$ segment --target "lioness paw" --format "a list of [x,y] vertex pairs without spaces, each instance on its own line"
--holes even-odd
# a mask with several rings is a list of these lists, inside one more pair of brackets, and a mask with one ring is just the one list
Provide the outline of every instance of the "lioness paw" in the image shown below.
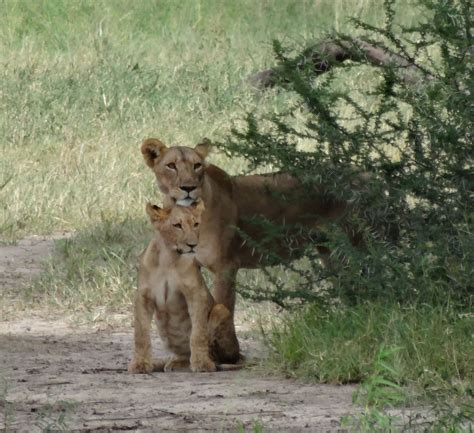
[[154,369],[154,365],[152,360],[150,359],[135,359],[130,362],[128,367],[128,371],[132,373],[139,373],[146,374],[151,373]]

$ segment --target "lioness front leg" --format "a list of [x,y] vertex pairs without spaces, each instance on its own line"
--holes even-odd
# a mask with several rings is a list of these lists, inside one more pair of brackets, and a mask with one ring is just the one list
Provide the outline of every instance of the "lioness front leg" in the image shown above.
[[213,356],[218,363],[235,363],[241,359],[240,352],[239,343],[236,335],[232,316],[229,310],[222,304],[215,304],[211,311],[208,322],[208,328],[210,337]]
[[216,272],[214,275],[214,290],[213,292],[215,300],[217,304],[223,304],[230,312],[233,318],[234,313],[236,297],[236,278],[238,269],[231,267],[224,267]]
[[128,371],[135,373],[151,373],[154,369],[154,364],[152,359],[151,344],[151,338],[150,333],[151,323],[155,307],[152,301],[146,297],[146,293],[139,289],[135,294],[134,307],[134,357],[128,367]]

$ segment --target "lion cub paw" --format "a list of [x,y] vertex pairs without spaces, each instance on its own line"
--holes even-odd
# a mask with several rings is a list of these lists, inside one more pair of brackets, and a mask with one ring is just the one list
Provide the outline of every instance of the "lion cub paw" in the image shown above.
[[203,357],[199,357],[191,358],[191,370],[194,372],[214,372],[217,370],[216,365],[208,356],[201,356]]
[[152,359],[136,358],[129,363],[128,367],[128,371],[132,373],[140,373],[144,374],[151,373],[154,369],[154,365]]

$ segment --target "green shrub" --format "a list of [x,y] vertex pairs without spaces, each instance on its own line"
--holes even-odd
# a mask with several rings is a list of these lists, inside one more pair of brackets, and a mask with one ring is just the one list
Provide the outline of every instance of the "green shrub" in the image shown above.
[[[331,248],[334,256],[344,258],[334,272],[321,272],[313,244],[305,251],[309,261],[303,266],[293,265],[287,269],[296,276],[282,280],[267,273],[274,286],[265,295],[257,288],[258,298],[267,297],[282,304],[292,298],[307,300],[335,298],[351,303],[369,299],[391,299],[397,302],[454,303],[471,306],[474,278],[473,145],[473,126],[472,91],[474,87],[472,53],[472,15],[470,2],[422,0],[418,4],[419,23],[410,27],[395,26],[394,0],[387,0],[385,26],[376,27],[354,20],[356,30],[365,34],[356,40],[345,34],[330,35],[330,42],[335,46],[344,47],[353,60],[347,62],[328,60],[330,67],[323,75],[315,65],[315,58],[324,58],[323,44],[313,42],[305,47],[284,47],[278,42],[273,43],[278,65],[272,71],[277,90],[293,94],[293,101],[286,110],[260,117],[248,115],[246,128],[237,128],[230,139],[219,146],[230,155],[246,157],[250,169],[286,171],[298,178],[308,193],[322,186],[331,197],[340,198],[354,204],[354,210],[346,223],[359,232],[366,244],[366,252],[354,249],[347,240],[340,225],[328,224],[315,243]],[[394,55],[397,60],[375,65],[363,49],[364,44]],[[347,88],[344,84],[347,78],[363,74],[364,80],[356,87]],[[369,173],[366,187],[355,187],[355,173]],[[264,226],[269,226],[269,237],[275,235],[275,226],[259,221]],[[243,294],[252,294],[252,287],[243,287]],[[321,279],[330,279],[331,284],[321,285]]]

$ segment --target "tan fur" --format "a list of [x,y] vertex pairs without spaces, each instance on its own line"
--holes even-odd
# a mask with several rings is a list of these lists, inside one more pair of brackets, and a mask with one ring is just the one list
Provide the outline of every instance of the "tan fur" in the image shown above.
[[[202,217],[200,236],[200,247],[196,257],[199,262],[214,274],[214,294],[216,301],[223,304],[233,313],[235,302],[235,279],[238,268],[256,268],[265,264],[266,257],[259,253],[237,234],[236,226],[256,241],[261,240],[263,233],[258,227],[249,223],[248,219],[257,216],[266,218],[275,222],[288,225],[303,224],[322,231],[327,220],[338,221],[346,231],[354,245],[362,241],[345,223],[344,218],[351,207],[347,203],[339,201],[328,195],[322,190],[315,190],[310,198],[297,179],[284,173],[232,177],[216,166],[208,164],[205,160],[209,146],[208,142],[201,143],[193,149],[188,147],[167,147],[158,139],[147,139],[143,144],[141,150],[148,165],[155,174],[158,186],[165,195],[165,202],[170,206],[187,198],[189,202],[198,198],[203,199],[206,209]],[[273,241],[272,248],[281,258],[291,258],[298,249],[308,241],[295,232],[291,232],[287,238]],[[323,260],[328,263],[330,251],[326,248],[318,247]],[[194,187],[188,196],[182,187]],[[175,170],[170,169],[169,164],[174,164]]]
[[[141,255],[139,268],[138,285],[134,303],[135,337],[135,356],[129,367],[129,371],[137,373],[148,373],[152,371],[171,371],[187,369],[194,371],[216,371],[216,363],[231,363],[239,360],[239,348],[232,321],[232,315],[226,307],[215,302],[208,290],[203,279],[193,251],[197,248],[199,236],[199,227],[203,207],[202,202],[196,206],[183,207],[179,206],[163,209],[147,204],[147,212],[156,230],[156,236]],[[150,329],[154,315],[160,336],[166,347],[174,356],[168,360],[152,360]]]

